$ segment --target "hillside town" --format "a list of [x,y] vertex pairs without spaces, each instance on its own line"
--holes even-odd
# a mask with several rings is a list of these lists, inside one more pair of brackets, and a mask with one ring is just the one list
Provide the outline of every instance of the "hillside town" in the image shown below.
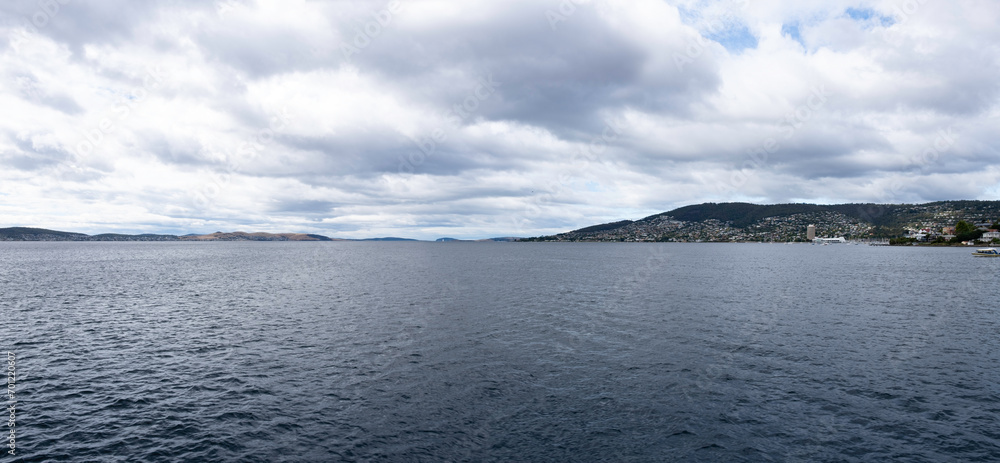
[[[714,218],[699,220],[681,220],[667,213],[636,221],[625,221],[595,226],[556,235],[524,239],[523,241],[645,242],[808,242],[824,238],[842,238],[846,241],[883,241],[894,244],[965,244],[1000,243],[999,210],[988,209],[984,211],[981,205],[966,206],[950,203],[933,203],[892,209],[875,206],[860,209],[857,218],[834,211],[819,211],[764,217],[742,226],[736,225],[737,220],[722,220]],[[964,223],[972,227],[963,234],[956,231],[956,225]],[[975,238],[958,240],[961,234],[963,238]]]
[[784,217],[768,217],[750,226],[741,228],[735,226],[731,223],[713,219],[697,222],[680,221],[670,216],[662,216],[646,221],[636,221],[615,230],[572,232],[557,235],[542,241],[623,241],[627,242],[646,241],[691,242],[770,241],[779,242],[806,241],[806,225],[815,224],[822,234],[833,236],[863,236],[871,231],[872,226],[841,214],[824,212],[818,213],[797,214]]

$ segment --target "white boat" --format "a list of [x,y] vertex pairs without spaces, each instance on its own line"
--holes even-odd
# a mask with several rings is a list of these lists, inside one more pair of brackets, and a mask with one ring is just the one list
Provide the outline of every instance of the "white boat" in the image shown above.
[[993,248],[984,248],[982,249],[978,249],[971,255],[979,257],[1000,257],[1000,253],[997,249]]

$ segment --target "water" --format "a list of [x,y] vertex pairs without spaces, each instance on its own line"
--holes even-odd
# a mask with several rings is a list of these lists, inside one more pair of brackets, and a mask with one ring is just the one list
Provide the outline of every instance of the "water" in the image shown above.
[[3,461],[874,461],[994,461],[1000,459],[1000,354],[997,294],[999,260],[972,258],[968,249],[741,244],[394,243],[0,243],[0,348],[16,353],[18,374],[17,455]]

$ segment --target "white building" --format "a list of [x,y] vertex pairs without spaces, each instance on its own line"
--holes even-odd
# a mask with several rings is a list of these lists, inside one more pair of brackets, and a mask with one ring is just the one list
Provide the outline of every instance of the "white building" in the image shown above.
[[839,237],[835,238],[815,238],[813,241],[818,244],[837,243],[846,243],[846,239],[843,237]]

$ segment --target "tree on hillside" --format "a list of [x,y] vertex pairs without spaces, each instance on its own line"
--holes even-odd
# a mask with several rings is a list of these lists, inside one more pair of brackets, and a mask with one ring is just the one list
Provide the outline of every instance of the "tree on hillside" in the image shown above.
[[971,241],[979,239],[984,233],[982,230],[978,230],[974,225],[963,220],[958,222],[956,226],[956,237],[951,240],[952,243],[956,243],[966,241]]
[[973,233],[976,229],[975,226],[963,220],[957,223],[955,229],[956,227],[956,235],[965,235]]

